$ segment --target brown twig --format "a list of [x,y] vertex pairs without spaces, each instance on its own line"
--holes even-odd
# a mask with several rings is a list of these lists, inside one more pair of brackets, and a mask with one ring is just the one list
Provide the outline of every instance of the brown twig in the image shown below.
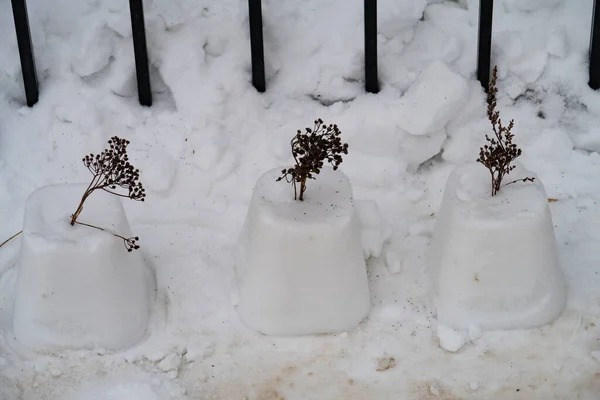
[[519,182],[534,182],[535,178],[530,177],[526,177],[526,178],[519,179],[506,183],[505,186],[508,185],[513,184]]
[[93,225],[77,221],[74,223],[84,226],[100,230],[109,233],[118,238],[122,239],[126,248],[128,252],[139,249],[141,247],[136,242],[139,241],[139,237],[130,237],[128,238],[100,227]]
[[[71,217],[71,225],[75,224],[83,209],[84,203],[95,190],[103,190],[114,195],[140,201],[144,201],[145,197],[145,190],[139,181],[139,170],[134,168],[129,162],[127,152],[128,140],[122,139],[115,136],[108,141],[110,147],[98,155],[90,154],[85,156],[82,160],[84,164],[93,175],[92,180],[85,191],[75,212]],[[118,187],[127,190],[127,194],[119,193],[114,191]]]
[[15,234],[0,244],[0,247],[4,246],[6,244],[21,234],[22,234],[23,231],[19,231],[19,232]]
[[[497,194],[501,187],[504,177],[510,173],[516,166],[511,163],[523,153],[512,141],[514,137],[512,130],[514,126],[514,120],[509,121],[508,126],[504,126],[500,118],[500,113],[496,109],[497,104],[496,97],[498,90],[496,86],[497,78],[497,67],[494,67],[486,101],[487,103],[487,114],[494,133],[494,137],[485,136],[487,144],[480,148],[480,152],[477,161],[485,166],[489,171],[491,175],[491,195],[493,196]],[[525,182],[529,181],[533,182],[534,178],[523,178],[510,183],[521,181]]]

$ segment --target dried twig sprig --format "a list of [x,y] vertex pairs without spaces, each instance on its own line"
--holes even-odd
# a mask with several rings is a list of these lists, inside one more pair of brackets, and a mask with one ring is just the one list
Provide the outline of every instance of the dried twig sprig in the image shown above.
[[[496,195],[500,189],[503,178],[511,172],[515,167],[512,162],[523,153],[517,145],[512,142],[514,137],[512,130],[514,126],[514,120],[509,121],[508,126],[504,126],[496,109],[497,104],[496,97],[498,90],[496,86],[497,78],[497,67],[494,67],[486,101],[488,118],[491,124],[494,134],[493,138],[486,135],[487,144],[480,148],[480,152],[477,161],[484,165],[490,171],[492,183],[491,196]],[[534,178],[527,177],[510,182],[508,184],[519,182],[533,182]]]
[[139,249],[141,247],[136,243],[139,241],[139,237],[125,237],[116,233],[112,232],[100,227],[82,222],[76,221],[76,224],[96,229],[109,233],[118,238],[122,239],[126,248],[128,252]]
[[[125,139],[121,139],[115,136],[108,141],[110,147],[98,155],[90,154],[85,156],[82,160],[84,164],[93,175],[92,180],[84,193],[77,209],[71,219],[71,225],[74,225],[83,209],[84,204],[88,197],[96,190],[100,189],[117,196],[129,198],[138,201],[144,201],[146,194],[142,184],[139,180],[139,169],[135,169],[128,161],[127,146],[130,142]],[[121,193],[114,191],[120,189],[125,189],[125,193]]]
[[[306,188],[306,180],[315,178],[318,174],[326,161],[336,170],[342,162],[342,154],[348,154],[348,144],[341,141],[341,132],[336,124],[325,125],[320,118],[314,122],[313,128],[305,128],[304,133],[299,129],[290,143],[296,166],[282,170],[282,176],[277,179],[277,181],[285,180],[293,185],[294,189],[294,198],[303,201]],[[299,197],[298,195],[297,184],[300,184]]]

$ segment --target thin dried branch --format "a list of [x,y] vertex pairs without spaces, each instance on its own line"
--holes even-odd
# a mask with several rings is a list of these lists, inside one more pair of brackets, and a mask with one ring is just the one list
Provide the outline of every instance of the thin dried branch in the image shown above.
[[[490,138],[487,134],[486,139],[487,144],[480,148],[480,152],[477,161],[485,166],[490,171],[492,184],[491,195],[493,196],[497,194],[501,187],[504,177],[510,173],[515,167],[512,162],[523,153],[513,142],[514,135],[512,132],[514,125],[514,120],[510,120],[508,126],[504,126],[500,118],[500,113],[496,109],[497,104],[496,97],[498,90],[496,86],[497,78],[497,67],[494,67],[489,87],[487,98],[487,114],[493,130],[494,136]],[[519,182],[533,182],[534,178],[527,177],[510,182],[509,184]]]
[[136,243],[139,241],[139,237],[130,237],[128,238],[100,227],[82,222],[76,221],[76,224],[96,229],[109,233],[118,238],[122,239],[126,248],[128,252],[139,249],[141,247]]
[[0,244],[0,248],[21,234],[22,234],[23,231],[19,231],[19,232],[15,234]]
[[[88,197],[96,190],[103,190],[114,195],[125,197],[138,201],[144,201],[146,194],[142,184],[139,180],[139,169],[135,169],[129,162],[127,152],[128,140],[119,138],[115,136],[108,141],[110,147],[98,155],[90,154],[85,156],[82,160],[84,164],[93,175],[92,180],[84,193],[77,209],[71,219],[71,225],[75,224],[83,209],[84,204]],[[124,193],[119,193],[114,190],[124,190]]]

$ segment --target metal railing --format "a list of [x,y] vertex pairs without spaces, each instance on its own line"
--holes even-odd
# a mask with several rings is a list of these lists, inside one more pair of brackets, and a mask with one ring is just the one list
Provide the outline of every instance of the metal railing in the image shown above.
[[[39,96],[38,83],[27,12],[26,0],[11,0],[27,104],[30,108],[37,103]],[[151,106],[152,102],[142,0],[129,0],[139,102],[145,106]],[[364,0],[364,45],[365,91],[376,94],[379,90],[377,42],[377,0]],[[258,92],[266,91],[262,13],[261,0],[248,0],[252,75],[252,83]],[[493,12],[493,0],[480,0],[478,42],[477,77],[483,88],[487,91],[490,78]],[[600,88],[600,21],[600,8],[596,7],[596,0],[594,0],[589,50],[589,87],[595,90]]]
[[[39,96],[39,89],[31,38],[28,15],[27,11],[26,0],[11,0],[16,33],[19,51],[27,105],[31,107],[37,103]],[[152,102],[147,51],[142,0],[129,0],[131,17],[132,31],[139,102],[143,106],[151,106]]]

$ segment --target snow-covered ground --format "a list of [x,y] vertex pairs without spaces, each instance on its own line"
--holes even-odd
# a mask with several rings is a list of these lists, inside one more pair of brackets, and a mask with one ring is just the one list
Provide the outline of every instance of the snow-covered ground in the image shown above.
[[[84,154],[101,152],[111,135],[129,138],[132,162],[141,169],[148,196],[145,203],[123,201],[133,232],[139,236],[145,258],[156,271],[158,290],[148,338],[124,352],[80,350],[36,355],[15,344],[11,323],[20,238],[0,249],[0,395],[1,400],[370,399],[598,399],[600,395],[600,200],[600,95],[587,87],[587,52],[593,0],[496,0],[493,61],[501,70],[499,105],[504,120],[516,119],[515,140],[525,152],[519,160],[545,183],[568,292],[566,311],[551,325],[526,331],[481,332],[476,326],[463,333],[437,323],[430,299],[425,259],[446,180],[454,165],[474,161],[490,127],[485,115],[484,93],[475,79],[478,1],[379,0],[379,54],[381,93],[374,95],[363,92],[362,0],[263,1],[268,91],[259,95],[250,84],[250,62],[246,0],[155,0],[146,2],[147,35],[155,103],[149,110],[138,106],[128,5],[124,0],[28,0],[41,94],[39,103],[31,110],[25,107],[10,1],[0,3],[0,241],[21,230],[25,201],[31,192],[45,184],[89,181],[89,173],[80,161]],[[365,230],[363,234],[372,300],[370,317],[354,331],[336,335],[294,338],[264,337],[243,326],[234,308],[236,245],[256,181],[266,170],[291,164],[289,141],[294,133],[318,118],[338,124],[351,149],[340,167],[351,180]]]

